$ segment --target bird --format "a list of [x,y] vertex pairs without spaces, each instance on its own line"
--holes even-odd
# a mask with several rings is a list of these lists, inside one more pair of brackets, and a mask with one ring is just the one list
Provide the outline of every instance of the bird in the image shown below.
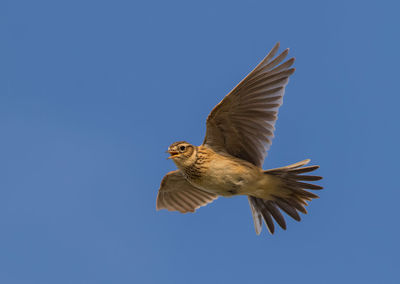
[[276,56],[280,46],[279,41],[260,63],[213,108],[206,121],[206,132],[204,140],[199,147],[184,141],[175,142],[168,147],[169,158],[177,165],[177,170],[167,173],[162,180],[156,199],[156,210],[165,209],[182,213],[195,212],[199,207],[207,205],[219,197],[247,196],[257,236],[262,232],[263,220],[270,234],[274,234],[275,222],[286,231],[286,222],[282,211],[297,221],[301,220],[299,213],[307,214],[306,207],[311,200],[320,197],[309,190],[320,190],[324,187],[309,182],[319,181],[323,177],[307,174],[318,169],[318,165],[307,166],[311,159],[304,160],[287,166],[267,170],[263,170],[262,166],[272,143],[279,108],[282,104],[286,86],[295,70],[292,66],[296,58],[286,59],[290,49],[285,50]]

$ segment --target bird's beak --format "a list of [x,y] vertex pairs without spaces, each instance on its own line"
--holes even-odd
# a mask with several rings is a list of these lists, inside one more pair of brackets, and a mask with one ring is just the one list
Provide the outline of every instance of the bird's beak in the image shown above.
[[167,152],[168,153],[170,154],[170,158],[169,156],[168,159],[172,159],[173,158],[180,153],[178,151],[174,151],[170,149],[168,149]]

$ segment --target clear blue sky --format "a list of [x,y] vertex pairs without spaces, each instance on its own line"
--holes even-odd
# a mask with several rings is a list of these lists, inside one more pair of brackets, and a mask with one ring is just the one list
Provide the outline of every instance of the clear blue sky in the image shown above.
[[[15,1],[0,3],[1,58],[0,78],[0,283],[58,283],[386,283],[400,283],[399,268],[400,239],[399,206],[399,74],[400,44],[398,12],[400,8],[394,1],[345,1],[231,1]],[[263,168],[277,167],[308,158],[321,166],[322,184],[326,188],[308,208],[309,214],[299,223],[288,219],[288,230],[256,236],[246,198],[222,198],[193,214],[183,214],[155,210],[156,195],[163,174],[175,168],[164,152],[170,143],[181,140],[201,144],[205,130],[205,119],[212,107],[254,67],[278,40],[296,59],[296,72],[288,86],[278,122],[275,139]]]

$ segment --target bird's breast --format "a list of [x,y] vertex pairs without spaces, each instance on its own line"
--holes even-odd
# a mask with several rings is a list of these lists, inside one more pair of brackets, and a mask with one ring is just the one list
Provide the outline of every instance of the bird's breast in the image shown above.
[[224,196],[230,196],[240,194],[242,194],[243,188],[248,186],[256,180],[260,172],[258,168],[249,166],[239,162],[234,159],[216,154],[212,158],[202,163],[197,163],[185,170],[185,175],[189,182],[195,186],[206,191],[218,194]]

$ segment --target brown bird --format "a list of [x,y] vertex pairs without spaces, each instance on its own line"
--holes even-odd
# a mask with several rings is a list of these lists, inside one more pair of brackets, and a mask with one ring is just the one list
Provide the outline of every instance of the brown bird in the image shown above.
[[321,190],[321,186],[303,182],[321,180],[319,176],[302,174],[317,170],[319,166],[306,166],[311,160],[306,160],[280,168],[263,170],[262,166],[273,137],[274,127],[289,77],[295,70],[292,66],[295,58],[283,62],[288,54],[288,48],[275,58],[279,46],[278,42],[264,59],[213,109],[207,119],[207,127],[206,134],[203,144],[199,146],[192,145],[184,141],[176,142],[169,146],[168,151],[178,170],[168,173],[163,179],[157,196],[156,209],[166,209],[183,213],[191,212],[213,201],[219,196],[231,197],[237,195],[247,195],[254,221],[256,233],[260,235],[263,219],[270,233],[274,233],[274,218],[281,228],[286,229],[286,224],[280,209],[294,219],[300,221],[298,211],[307,214],[305,207],[308,201],[319,197],[307,190]]

